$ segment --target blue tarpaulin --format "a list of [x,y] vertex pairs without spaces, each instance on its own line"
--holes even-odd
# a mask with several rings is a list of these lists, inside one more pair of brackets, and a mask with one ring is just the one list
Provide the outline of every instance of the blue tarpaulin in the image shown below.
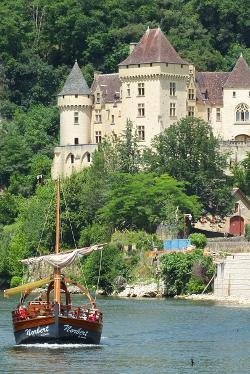
[[182,250],[186,248],[191,245],[191,243],[189,239],[174,239],[170,240],[163,240],[164,250]]

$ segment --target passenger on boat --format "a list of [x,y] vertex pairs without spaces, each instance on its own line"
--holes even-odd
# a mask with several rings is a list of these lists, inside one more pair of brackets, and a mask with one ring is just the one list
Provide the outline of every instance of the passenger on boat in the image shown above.
[[27,310],[25,305],[21,305],[19,308],[19,318],[22,319],[26,319],[27,317]]

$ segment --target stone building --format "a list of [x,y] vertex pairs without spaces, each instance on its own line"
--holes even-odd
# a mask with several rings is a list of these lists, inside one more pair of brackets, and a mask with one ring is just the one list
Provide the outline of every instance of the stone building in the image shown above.
[[89,88],[76,61],[58,97],[58,105],[60,113],[60,145],[55,148],[55,154],[52,169],[52,177],[70,175],[73,170],[79,170],[91,163],[91,155],[103,138],[112,134],[120,135],[125,128],[127,120],[131,120],[142,146],[150,146],[152,138],[180,119],[187,116],[194,116],[199,117],[210,123],[215,134],[221,138],[221,147],[232,150],[231,161],[239,161],[246,156],[246,152],[250,150],[250,69],[242,55],[231,72],[197,72],[194,66],[181,58],[159,28],[155,29],[148,29],[138,43],[131,43],[129,56],[118,65],[118,73],[108,74],[96,73],[91,88]]

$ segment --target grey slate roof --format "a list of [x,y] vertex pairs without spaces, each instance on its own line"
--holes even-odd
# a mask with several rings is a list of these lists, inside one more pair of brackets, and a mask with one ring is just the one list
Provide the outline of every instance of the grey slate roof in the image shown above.
[[120,92],[121,82],[119,78],[119,74],[118,73],[114,73],[112,74],[101,74],[96,76],[92,84],[91,89],[91,90],[93,94],[96,90],[98,86],[99,86],[102,93],[102,98],[105,103],[108,102],[110,103],[120,101]]
[[163,63],[182,64],[186,65],[188,63],[182,59],[168,40],[163,33],[160,28],[155,29],[148,29],[143,36],[139,42],[135,47],[130,55],[123,61],[118,66],[127,65],[145,63],[149,63],[158,62]]
[[76,60],[75,63],[70,73],[67,78],[63,88],[61,92],[57,95],[59,96],[66,95],[76,95],[74,94],[83,95],[88,95],[92,94],[86,82],[77,62]]

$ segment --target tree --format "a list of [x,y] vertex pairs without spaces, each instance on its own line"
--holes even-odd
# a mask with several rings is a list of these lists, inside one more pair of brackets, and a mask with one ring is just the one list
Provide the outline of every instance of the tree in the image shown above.
[[150,164],[149,169],[156,171],[160,174],[166,172],[173,177],[179,180],[188,182],[187,188],[188,194],[198,195],[204,207],[205,211],[213,214],[224,215],[228,213],[231,209],[231,202],[232,200],[229,183],[224,171],[226,167],[226,155],[219,153],[218,141],[213,134],[211,126],[206,123],[202,120],[197,118],[185,118],[166,129],[163,133],[157,136],[153,142],[154,151],[148,151],[147,160]]
[[166,288],[166,294],[171,297],[176,295],[196,292],[199,293],[204,289],[206,285],[213,275],[215,270],[212,257],[204,256],[201,250],[195,250],[189,253],[177,252],[161,256],[161,272]]
[[196,196],[187,196],[184,191],[184,184],[179,182],[167,175],[156,176],[154,173],[141,173],[143,172],[134,175],[122,173],[114,174],[111,183],[107,200],[103,207],[99,211],[98,215],[101,220],[114,228],[122,230],[126,229],[133,230],[144,230],[148,232],[155,232],[157,225],[168,218],[166,215],[167,211],[166,206],[170,204],[175,206],[175,208],[179,207],[180,212],[190,213],[195,217],[199,217],[201,207]]
[[234,183],[234,185],[241,189],[245,194],[250,196],[250,152],[248,152],[247,156],[241,163],[237,164],[236,164],[230,169],[233,173]]

